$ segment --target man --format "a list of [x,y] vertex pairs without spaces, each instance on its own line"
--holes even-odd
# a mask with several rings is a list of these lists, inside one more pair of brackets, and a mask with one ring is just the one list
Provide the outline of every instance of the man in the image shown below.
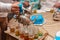
[[60,21],[60,2],[56,2],[58,3],[55,3],[54,7],[57,9],[55,14],[52,16],[55,18],[52,18],[56,21]]
[[[15,2],[12,5],[11,3],[2,3],[2,2],[0,2],[0,12],[12,12],[17,14],[19,12],[20,9],[19,8],[18,4],[19,4],[19,2]],[[4,28],[4,27],[1,27],[1,30],[2,30],[2,40],[5,40],[5,36],[4,36],[5,34],[4,34],[4,31],[6,27]],[[26,2],[23,4],[24,5],[24,7],[28,7],[29,6],[29,4],[27,5],[27,3],[29,3],[29,2]],[[0,26],[2,26],[3,23],[0,23],[1,24]],[[25,5],[26,5],[26,6]]]
[[[6,3],[0,2],[0,12],[6,12],[10,13],[11,12],[17,14],[19,11],[19,7],[17,2],[12,4],[13,3]],[[5,23],[0,21],[0,25],[1,31],[0,36],[1,34],[0,40],[6,40],[6,34],[4,32],[6,29],[6,24],[3,24]],[[3,25],[4,25],[4,26],[3,27]]]

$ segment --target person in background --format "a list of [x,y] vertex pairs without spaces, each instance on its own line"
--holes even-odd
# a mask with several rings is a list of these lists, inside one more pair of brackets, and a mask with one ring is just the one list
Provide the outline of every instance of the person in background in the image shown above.
[[23,4],[23,8],[24,7],[26,8],[30,6],[29,1],[25,1]]
[[53,17],[54,21],[60,21],[60,2],[56,2],[58,3],[55,3],[54,7],[57,8],[54,10],[56,10],[53,16],[54,18]]
[[60,3],[58,2],[56,3],[55,3],[54,7],[59,8],[60,8]]

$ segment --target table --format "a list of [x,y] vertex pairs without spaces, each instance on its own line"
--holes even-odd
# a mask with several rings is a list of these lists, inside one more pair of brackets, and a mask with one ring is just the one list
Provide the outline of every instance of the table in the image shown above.
[[[55,37],[56,33],[56,32],[60,31],[60,21],[54,21],[53,18],[53,14],[49,12],[45,12],[47,13],[42,13],[42,14],[44,17],[46,21],[46,24],[44,25],[43,26],[44,29],[48,31],[48,32],[51,36]],[[47,38],[44,40],[53,40],[53,38],[49,37],[48,35]]]
[[[21,40],[20,37],[21,36],[15,36],[14,32],[13,34],[9,32],[11,31],[8,30],[4,32],[7,34],[7,40]],[[43,35],[45,35],[41,38],[46,39],[44,38],[48,35],[47,31],[44,30],[44,28],[39,26],[41,32],[42,31],[43,31]],[[13,18],[10,22],[9,24],[12,25],[13,24],[17,24],[15,26],[19,24],[17,23],[16,19]],[[14,23],[14,21],[15,21],[15,22]]]
[[60,31],[60,21],[54,21],[53,18],[53,14],[49,12],[44,12],[46,13],[41,13],[45,19],[46,23],[42,26],[49,34],[45,39],[46,40],[54,40],[51,36],[55,37],[56,32]]
[[[45,22],[47,22],[42,26],[45,30],[48,31],[49,35],[46,38],[45,40],[55,40],[53,39],[55,36],[56,35],[56,32],[60,31],[60,21],[55,21],[53,20],[53,13],[50,13],[50,12],[43,12],[39,14],[42,14],[45,19]],[[51,37],[51,36],[53,36]],[[53,37],[53,38],[52,38]]]

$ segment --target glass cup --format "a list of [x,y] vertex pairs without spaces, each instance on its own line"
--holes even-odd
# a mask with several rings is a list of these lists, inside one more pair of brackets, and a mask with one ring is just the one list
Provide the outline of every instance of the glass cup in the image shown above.
[[54,13],[54,9],[51,9],[50,12],[53,13]]
[[24,38],[24,34],[22,33],[20,33],[20,38]]
[[29,40],[34,40],[34,35],[30,33],[29,34],[28,36]]
[[28,26],[26,25],[24,25],[24,40],[28,40]]
[[13,33],[15,32],[15,29],[14,28],[10,28],[10,32]]
[[34,26],[34,39],[38,39],[38,27]]
[[10,27],[10,32],[13,33],[15,32],[15,28],[12,24]]
[[37,11],[38,10],[33,10],[33,14],[34,12],[36,15]]
[[34,40],[34,29],[32,25],[29,25],[28,28],[29,29],[28,32],[29,30],[28,35],[29,40]]
[[23,24],[19,23],[21,24],[18,26],[20,26],[19,30],[20,34],[20,38],[24,38],[24,29]]
[[20,34],[18,29],[15,30],[15,35],[17,36],[21,35]]

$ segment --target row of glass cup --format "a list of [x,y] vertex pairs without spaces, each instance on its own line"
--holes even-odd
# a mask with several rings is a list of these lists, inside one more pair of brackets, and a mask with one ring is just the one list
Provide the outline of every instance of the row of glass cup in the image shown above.
[[38,39],[38,35],[39,29],[33,25],[28,25],[30,26],[24,25],[24,26],[21,24],[20,24],[16,27],[10,27],[10,33],[15,33],[16,36],[21,36],[19,37],[25,40],[31,40]]
[[[33,25],[28,25],[30,26],[25,25],[25,26],[20,28],[20,33],[21,33],[20,37],[23,38],[25,39],[23,40],[34,40],[35,35],[38,35],[38,28],[33,27]],[[38,38],[37,37],[37,39],[38,39]]]

